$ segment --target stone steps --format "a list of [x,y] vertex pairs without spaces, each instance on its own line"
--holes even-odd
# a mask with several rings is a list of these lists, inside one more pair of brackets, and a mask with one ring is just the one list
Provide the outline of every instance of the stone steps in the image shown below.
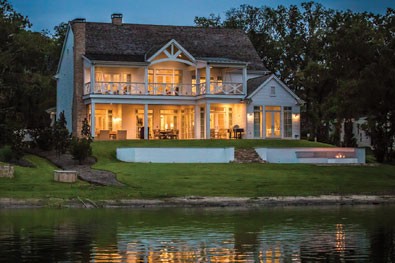
[[249,148],[247,149],[235,149],[235,161],[233,162],[240,163],[264,163],[266,162],[262,160],[255,150],[256,149]]

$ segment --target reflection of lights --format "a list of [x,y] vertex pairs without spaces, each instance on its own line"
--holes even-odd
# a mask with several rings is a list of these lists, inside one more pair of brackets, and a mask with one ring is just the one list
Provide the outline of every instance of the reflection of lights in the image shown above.
[[98,247],[94,247],[93,249],[94,259],[95,262],[123,262],[123,260],[121,254],[118,253],[117,249],[112,247],[102,248]]
[[342,224],[337,224],[336,227],[336,250],[339,252],[345,251],[345,236],[344,225]]

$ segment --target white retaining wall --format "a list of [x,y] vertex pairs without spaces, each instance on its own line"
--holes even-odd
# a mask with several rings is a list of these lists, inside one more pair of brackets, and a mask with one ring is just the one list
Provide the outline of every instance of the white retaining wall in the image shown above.
[[141,162],[146,163],[150,162],[155,163],[228,163],[234,161],[234,147],[230,147],[226,148],[117,148],[116,155],[118,160],[126,162]]
[[[352,163],[365,163],[365,148],[344,148],[334,147],[332,148],[255,148],[256,151],[261,158],[261,159],[270,163],[330,163],[334,164],[339,163],[339,164]],[[320,157],[299,157],[298,159],[297,153],[304,155],[299,153],[304,153],[308,155],[310,153],[315,154]],[[333,157],[337,154],[353,155],[352,157],[340,158]],[[322,157],[326,154],[329,157]]]

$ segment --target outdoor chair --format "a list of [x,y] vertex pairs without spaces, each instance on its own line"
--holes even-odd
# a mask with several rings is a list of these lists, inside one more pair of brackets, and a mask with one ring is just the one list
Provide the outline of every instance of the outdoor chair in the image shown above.
[[170,139],[178,139],[179,135],[179,130],[177,129],[178,130],[173,130],[168,134],[170,135],[168,135]]
[[126,140],[127,136],[127,130],[117,130],[117,140]]
[[161,134],[159,129],[154,129],[153,131],[154,135],[154,139],[160,139],[161,138]]
[[99,140],[109,140],[110,138],[109,134],[109,130],[100,130],[100,131],[97,138]]

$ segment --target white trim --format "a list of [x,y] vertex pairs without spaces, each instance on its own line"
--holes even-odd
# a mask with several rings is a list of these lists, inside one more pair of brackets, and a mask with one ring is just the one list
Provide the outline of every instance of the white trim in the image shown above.
[[[195,58],[184,48],[179,44],[176,40],[172,39],[161,48],[149,58],[146,60],[149,62],[153,62],[153,59],[159,55],[163,52],[171,59],[172,57],[174,61],[176,58],[175,54],[172,55],[167,52],[167,47],[174,45],[180,50],[191,60],[193,64],[192,64],[193,66],[196,62]],[[178,53],[177,57],[179,55]]]
[[148,131],[148,127],[149,129],[148,124],[149,126],[148,121],[149,123],[148,116],[148,104],[144,104],[144,139],[147,140],[149,136]]
[[95,129],[96,125],[95,120],[95,102],[92,102],[91,105],[91,117],[90,115],[91,119],[90,121],[91,125],[91,135],[94,139],[95,135]]
[[152,64],[149,65],[152,65],[164,62],[171,61],[179,62],[187,64],[191,66],[195,66],[196,65],[191,62],[186,60],[178,59],[166,58],[162,59],[156,60],[150,63]]
[[[71,25],[72,24],[68,23],[67,31],[66,32],[62,47],[62,49],[60,57],[57,68],[56,75],[54,76],[57,76],[59,74],[63,57],[63,55],[65,51],[67,40],[69,36],[69,31],[73,32],[72,31]],[[72,46],[74,47],[74,42]],[[74,49],[73,52],[74,54]],[[74,55],[73,56],[74,58]]]
[[243,90],[243,94],[247,94],[247,67],[243,67],[242,72],[242,80]]
[[[116,67],[121,67],[119,66],[126,67],[135,68],[139,68],[142,66],[146,66],[151,64],[147,62],[135,62],[117,61],[110,61],[94,60],[90,60],[92,64],[96,65],[97,66]],[[82,57],[86,58],[88,61],[89,59],[84,56]]]
[[211,138],[210,131],[211,130],[210,123],[211,104],[211,103],[206,101],[205,106],[205,139],[209,139]]
[[249,95],[246,97],[250,99],[273,79],[279,83],[281,87],[285,89],[299,104],[304,104],[305,102],[301,99],[293,92],[288,88],[286,84],[285,84],[273,74],[256,89]]

